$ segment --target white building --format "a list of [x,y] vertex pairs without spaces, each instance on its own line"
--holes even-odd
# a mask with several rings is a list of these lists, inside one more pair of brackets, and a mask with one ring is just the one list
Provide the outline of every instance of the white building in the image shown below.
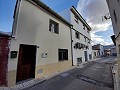
[[109,8],[110,13],[113,26],[113,28],[115,36],[116,45],[117,51],[117,57],[119,68],[118,70],[119,74],[120,77],[120,0],[106,0]]
[[14,15],[13,32],[10,48],[10,50],[8,62],[8,86],[13,85],[20,81],[28,79],[35,78],[47,77],[49,76],[65,70],[72,66],[71,39],[71,24],[65,20],[47,6],[38,0],[17,0],[17,2]]
[[[105,55],[104,52],[104,50],[103,45],[99,44],[95,45],[92,46],[93,54],[95,49],[96,50],[98,51],[96,55],[96,56],[94,55],[96,54],[94,54],[93,58],[95,56],[96,57],[97,55],[97,57],[101,57]],[[95,51],[95,52],[96,52],[97,51]]]
[[92,59],[92,54],[91,39],[90,34],[91,28],[79,13],[72,5],[72,8],[71,9],[67,9],[61,12],[60,11],[60,15],[61,15],[69,22],[73,25],[72,32],[72,43],[73,59],[73,65],[77,65],[81,63],[82,62],[88,61],[88,60]]

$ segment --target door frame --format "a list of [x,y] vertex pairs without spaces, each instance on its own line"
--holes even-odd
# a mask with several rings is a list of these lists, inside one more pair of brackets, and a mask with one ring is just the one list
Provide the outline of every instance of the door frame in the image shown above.
[[[20,54],[20,48],[21,50],[22,46],[32,46],[36,47],[36,48],[35,52],[36,50],[35,54],[35,58],[34,65],[35,63],[34,68],[34,73],[32,74],[34,74],[32,78],[35,78],[36,66],[36,61],[37,49],[37,45],[33,45],[25,44],[21,44],[20,43],[19,48],[18,61],[17,65],[17,69],[16,78],[16,83],[19,82],[21,82],[17,80],[19,78],[18,75],[19,64],[20,58],[21,54],[20,56],[21,52]],[[20,80],[23,81],[25,80]],[[27,80],[27,79],[26,78],[26,80]]]
[[87,51],[84,51],[85,58],[85,62],[88,61],[88,56]]

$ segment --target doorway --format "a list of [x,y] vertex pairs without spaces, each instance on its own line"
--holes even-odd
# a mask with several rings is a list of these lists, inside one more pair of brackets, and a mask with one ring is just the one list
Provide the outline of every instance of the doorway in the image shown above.
[[18,82],[32,78],[35,78],[35,73],[36,59],[36,52],[37,46],[31,45],[25,45],[21,44],[19,50],[18,64],[17,71],[17,75],[16,82]]
[[88,61],[87,51],[84,51],[85,59],[85,61]]

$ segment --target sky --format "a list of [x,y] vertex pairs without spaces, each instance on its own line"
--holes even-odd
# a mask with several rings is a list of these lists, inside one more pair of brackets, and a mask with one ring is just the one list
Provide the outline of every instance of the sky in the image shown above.
[[13,14],[15,5],[16,1],[17,0],[0,0],[0,31],[9,32],[13,31],[12,30]]
[[[107,5],[106,0],[40,0],[43,2],[51,8],[56,12],[58,13],[62,11],[67,8],[70,8],[71,6],[75,6],[78,11],[83,17],[91,27],[92,28],[91,35],[91,39],[92,39],[94,43],[92,44],[99,44],[106,45],[113,44],[111,39],[110,36],[114,34],[113,33],[112,24],[110,19],[108,20],[103,20],[102,22],[102,16],[107,15],[108,15],[109,11]],[[17,0],[0,0],[0,12],[1,10],[0,19],[0,31],[9,32],[13,31],[12,30],[13,17],[14,9],[16,1]]]

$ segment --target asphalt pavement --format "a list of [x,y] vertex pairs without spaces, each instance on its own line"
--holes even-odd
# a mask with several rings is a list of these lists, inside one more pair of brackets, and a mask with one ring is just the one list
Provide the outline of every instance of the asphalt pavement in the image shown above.
[[95,61],[92,61],[84,64],[83,67],[77,67],[73,69],[58,75],[43,82],[32,87],[25,89],[26,90],[113,90],[114,87],[111,69],[111,65],[115,63],[115,58],[117,57],[109,57],[105,58],[102,58]]

